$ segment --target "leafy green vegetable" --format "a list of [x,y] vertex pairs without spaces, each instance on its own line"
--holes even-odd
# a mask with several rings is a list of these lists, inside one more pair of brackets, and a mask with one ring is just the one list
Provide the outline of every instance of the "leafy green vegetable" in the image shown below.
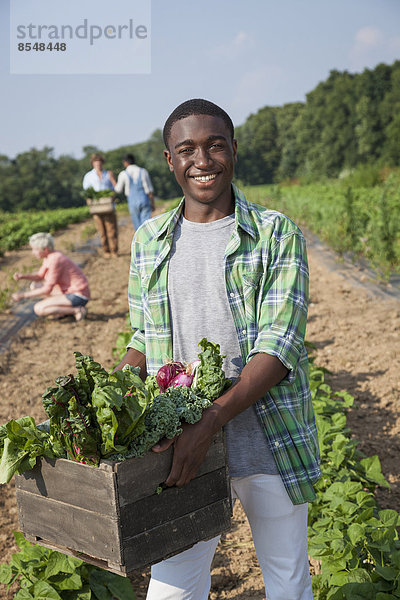
[[53,458],[59,455],[53,445],[49,434],[37,428],[33,417],[23,417],[16,420],[11,420],[6,425],[1,426],[0,435],[0,484],[8,483],[15,473],[20,473],[33,468],[36,464],[38,457],[43,456]]
[[92,404],[96,411],[96,418],[102,434],[101,456],[108,456],[112,451],[123,452],[132,440],[144,430],[143,414],[148,403],[148,391],[139,376],[139,370],[125,365],[122,371],[118,371],[109,377],[108,384],[103,386],[96,382],[92,395]]
[[181,422],[194,423],[200,419],[202,414],[230,383],[224,376],[219,345],[209,342],[204,338],[200,343],[202,351],[199,355],[200,362],[196,379],[190,388],[181,385],[169,388],[161,395],[155,376],[149,376],[144,383],[140,377],[140,369],[125,365],[121,371],[110,374],[91,357],[75,351],[76,375],[69,374],[57,378],[54,386],[48,387],[42,396],[43,406],[49,418],[49,432],[35,426],[33,419],[26,417],[0,427],[0,482],[8,482],[15,472],[20,473],[33,467],[39,456],[63,457],[97,467],[101,457],[119,460],[134,456],[142,456],[164,436],[171,439],[182,432]]
[[204,337],[199,344],[203,351],[198,355],[201,362],[198,368],[193,386],[198,394],[212,401],[219,397],[224,389],[226,389],[232,382],[226,379],[222,368],[223,358],[220,354],[220,345],[210,342]]
[[77,374],[56,378],[57,387],[48,388],[42,397],[44,407],[50,419],[50,433],[64,448],[68,458],[94,466],[98,465],[101,456],[106,457],[113,452],[126,453],[129,444],[144,428],[142,416],[148,402],[148,396],[146,388],[139,376],[139,370],[126,365],[123,370],[109,375],[103,367],[89,356],[75,352]]
[[98,199],[100,198],[114,196],[114,194],[112,190],[103,190],[95,191],[93,187],[90,187],[82,192],[82,196],[85,198],[94,199]]
[[7,585],[7,591],[14,582],[18,582],[20,589],[14,596],[14,600],[135,600],[135,595],[129,580],[86,563],[80,560],[37,545],[31,545],[20,532],[13,532],[20,551],[12,555],[11,562],[0,564],[0,584]]
[[82,354],[77,359],[78,375],[75,379],[73,375],[60,377],[56,379],[57,386],[48,388],[42,397],[43,406],[50,419],[50,434],[64,450],[68,458],[87,464],[97,465],[100,459],[100,454],[98,450],[98,444],[100,437],[98,430],[95,425],[95,420],[93,410],[89,402],[90,398],[90,383],[94,383],[91,376],[90,381],[85,377],[86,373],[79,370]]
[[[193,424],[200,420],[204,410],[212,405],[212,401],[219,397],[224,389],[230,385],[230,380],[226,379],[222,368],[223,358],[220,354],[220,346],[203,338],[199,344],[203,351],[198,355],[201,362],[198,368],[198,374],[190,387],[180,385],[176,387],[168,387],[164,393],[160,393],[155,376],[147,377],[145,384],[151,399],[144,414],[144,429],[131,445],[125,458],[142,456],[147,452],[163,437],[171,439],[182,432],[181,422]],[[117,453],[110,456],[113,460],[120,460],[124,457]]]
[[357,599],[382,600],[389,598],[400,598],[400,542],[397,528],[400,523],[400,516],[395,510],[379,510],[373,493],[377,485],[389,487],[382,474],[378,457],[363,457],[346,426],[345,410],[353,404],[354,399],[348,393],[334,393],[324,380],[324,371],[314,366],[311,359],[310,370],[310,380],[317,423],[323,475],[316,485],[317,498],[309,507],[309,524],[308,535],[310,556],[321,562],[321,572],[312,578],[315,600],[353,600]]

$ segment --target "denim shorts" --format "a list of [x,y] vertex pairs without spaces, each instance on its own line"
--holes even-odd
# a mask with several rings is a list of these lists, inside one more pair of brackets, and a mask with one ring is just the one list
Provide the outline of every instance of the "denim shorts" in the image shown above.
[[88,300],[89,299],[87,299],[75,294],[66,294],[66,296],[71,302],[73,307],[81,306],[85,306],[87,304]]

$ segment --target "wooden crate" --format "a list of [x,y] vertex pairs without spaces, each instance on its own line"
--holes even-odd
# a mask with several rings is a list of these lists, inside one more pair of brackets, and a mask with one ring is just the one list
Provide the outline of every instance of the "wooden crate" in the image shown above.
[[158,495],[155,489],[167,479],[172,461],[172,448],[161,454],[149,452],[146,456],[119,462],[101,461],[99,469],[64,459],[44,460],[32,470],[16,477],[16,491],[20,529],[29,541],[69,554],[113,572],[127,576],[135,570],[150,565],[184,550],[201,540],[209,539],[230,528],[232,510],[223,436],[219,434],[215,437],[208,453],[195,479],[182,488],[166,488]]

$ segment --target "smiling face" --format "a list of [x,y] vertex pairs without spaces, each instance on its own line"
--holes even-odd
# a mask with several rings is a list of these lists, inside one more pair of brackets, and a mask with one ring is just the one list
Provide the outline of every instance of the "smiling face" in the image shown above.
[[175,122],[172,126],[168,143],[169,149],[164,152],[171,170],[174,174],[185,196],[185,217],[191,220],[214,220],[233,213],[233,199],[231,184],[233,178],[237,147],[236,140],[232,140],[229,129],[222,118],[208,115],[192,115]]

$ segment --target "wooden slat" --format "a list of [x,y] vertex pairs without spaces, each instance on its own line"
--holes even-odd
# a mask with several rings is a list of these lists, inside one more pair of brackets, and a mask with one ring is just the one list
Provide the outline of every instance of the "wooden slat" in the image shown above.
[[106,560],[102,560],[84,553],[72,550],[72,549],[62,545],[58,545],[50,541],[27,534],[25,534],[25,538],[30,542],[70,556],[72,556],[90,564],[106,570],[127,577],[126,568],[118,563],[114,563]]
[[16,487],[27,492],[61,501],[68,504],[90,510],[105,515],[117,516],[116,507],[115,475],[111,472],[107,472],[103,470],[64,459],[51,460],[43,459],[34,469],[23,474],[15,477]]
[[212,504],[229,496],[225,468],[223,468],[193,479],[188,485],[180,488],[175,487],[164,489],[159,496],[155,493],[134,503],[125,505],[120,509],[121,525],[121,534],[122,540],[161,525],[165,521],[178,518],[210,504]]
[[118,519],[103,515],[18,489],[16,491],[19,514],[20,526],[23,533],[50,541],[104,560],[121,563],[122,561]]
[[[116,464],[115,467],[117,479],[117,491],[120,507],[127,505],[153,494],[158,486],[166,480],[171,469],[173,453],[173,449],[171,448],[160,454],[150,452],[141,458],[131,459]],[[225,455],[225,449],[222,435],[217,435],[213,440],[213,442],[197,474],[197,477],[225,466],[226,462]]]
[[189,548],[199,541],[212,538],[229,529],[231,524],[231,505],[229,499],[225,499],[179,518],[168,522],[158,527],[126,540],[123,545],[123,549],[125,560],[125,565],[128,575],[133,571],[153,564]]

